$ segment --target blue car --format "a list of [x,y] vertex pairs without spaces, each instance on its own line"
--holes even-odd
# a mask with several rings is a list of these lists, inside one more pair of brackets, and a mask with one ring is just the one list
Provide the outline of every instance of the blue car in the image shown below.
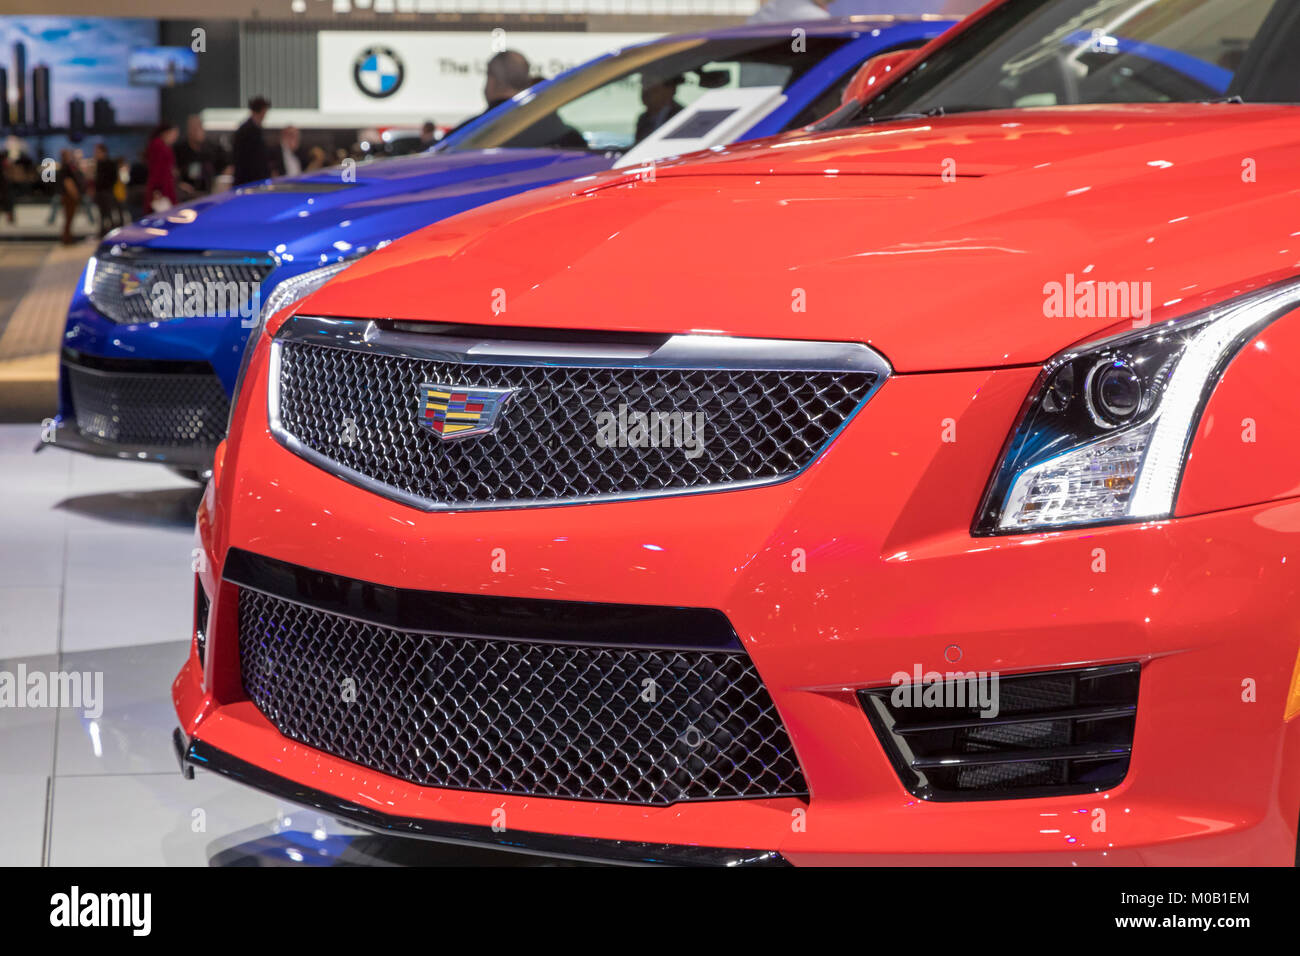
[[[109,235],[89,263],[70,306],[61,358],[59,411],[53,434],[54,446],[97,455],[163,463],[195,478],[203,476],[224,433],[246,339],[263,318],[305,296],[359,257],[404,234],[465,210],[538,187],[595,173],[629,160],[773,134],[807,125],[835,109],[846,84],[860,65],[876,55],[923,45],[955,21],[877,17],[798,24],[765,24],[666,37],[610,53],[533,87],[451,134],[428,152],[257,183],[150,215]],[[682,123],[653,132],[643,115],[642,86],[665,82],[673,83]],[[704,109],[706,103],[732,103],[727,109]]]

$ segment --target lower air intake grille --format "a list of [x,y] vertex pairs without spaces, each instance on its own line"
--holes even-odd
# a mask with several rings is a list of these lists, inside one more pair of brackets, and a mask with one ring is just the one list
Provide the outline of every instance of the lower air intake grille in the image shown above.
[[[806,794],[807,788],[780,717],[748,657],[743,652],[674,648],[586,646],[410,631],[365,622],[245,588],[239,591],[240,658],[244,690],[264,715],[287,737],[353,762],[420,785],[478,791],[654,805],[689,801]],[[366,606],[385,607],[384,589],[364,585]]]
[[[1140,669],[1137,663],[1073,670],[1014,675],[982,680],[982,689],[972,680],[950,680],[859,690],[860,700],[906,787],[916,796],[934,800],[964,800],[1061,795],[1101,791],[1118,785],[1127,773],[1133,741]],[[979,702],[996,701],[996,712]]]
[[97,368],[65,361],[62,369],[69,384],[76,427],[87,438],[123,445],[163,447],[213,447],[224,437],[229,411],[228,399],[218,377],[203,363],[179,362],[139,362],[140,371],[128,370],[137,363],[117,362],[110,368]]

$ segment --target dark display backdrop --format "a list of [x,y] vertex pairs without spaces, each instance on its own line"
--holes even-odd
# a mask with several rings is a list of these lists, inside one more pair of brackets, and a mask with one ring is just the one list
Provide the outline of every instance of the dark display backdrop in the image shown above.
[[201,29],[205,52],[198,55],[199,69],[193,81],[183,85],[160,90],[161,116],[183,128],[186,117],[208,108],[238,108],[246,105],[241,101],[240,67],[241,57],[240,24],[234,20],[163,20],[159,29],[159,43],[163,45],[190,46],[194,40],[194,31]]

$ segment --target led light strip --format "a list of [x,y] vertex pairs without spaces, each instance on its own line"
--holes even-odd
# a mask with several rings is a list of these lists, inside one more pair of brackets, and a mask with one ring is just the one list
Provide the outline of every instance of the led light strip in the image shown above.
[[87,297],[92,296],[94,289],[94,282],[98,261],[97,256],[91,256],[88,261],[84,275],[83,286],[82,293]]
[[1155,424],[1155,431],[1139,471],[1137,486],[1129,502],[1128,514],[1133,517],[1165,517],[1172,514],[1184,459],[1203,399],[1207,399],[1209,380],[1234,345],[1289,307],[1300,303],[1300,281],[1237,305],[1229,306],[1222,316],[1209,318],[1205,327],[1185,348],[1172,375]]

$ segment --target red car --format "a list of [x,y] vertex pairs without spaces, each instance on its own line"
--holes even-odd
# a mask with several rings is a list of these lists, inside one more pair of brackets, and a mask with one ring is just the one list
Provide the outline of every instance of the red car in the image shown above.
[[270,322],[251,350],[234,419],[200,510],[194,651],[174,684],[181,759],[370,827],[423,837],[624,861],[764,863],[1294,864],[1300,811],[1300,426],[1290,362],[1300,361],[1299,6],[1278,0],[1009,0],[989,7],[888,75],[868,102],[852,101],[810,133],[735,147],[654,169],[622,170],[501,202],[436,224],[366,259]]

